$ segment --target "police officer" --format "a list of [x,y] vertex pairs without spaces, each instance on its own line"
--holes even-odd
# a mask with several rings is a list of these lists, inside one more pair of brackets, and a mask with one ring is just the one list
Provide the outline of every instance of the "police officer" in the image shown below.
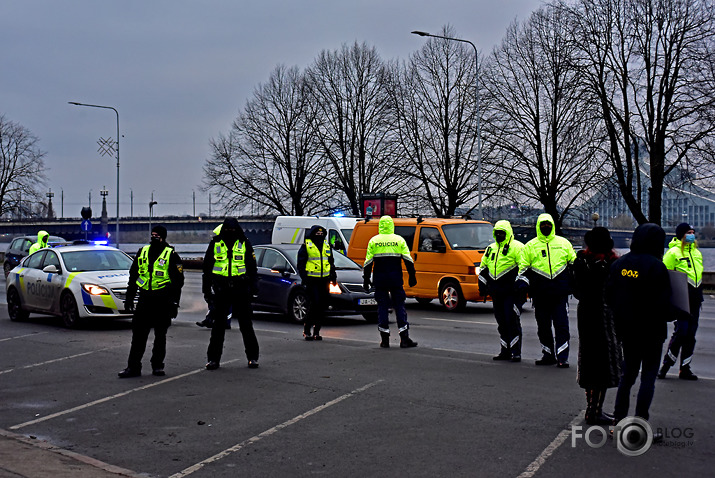
[[29,255],[45,247],[47,247],[49,235],[46,231],[42,230],[38,232],[37,238],[37,242],[31,245],[29,251]]
[[230,311],[238,323],[242,335],[249,368],[258,368],[259,348],[252,321],[253,313],[251,302],[252,296],[256,293],[257,269],[255,254],[252,246],[238,222],[235,218],[226,218],[217,236],[211,240],[204,257],[202,283],[202,290],[205,299],[214,316],[207,354],[208,362],[205,369],[214,370],[219,368],[222,354],[226,327],[226,320]]
[[[319,225],[313,225],[298,252],[297,261],[297,268],[309,299],[309,307],[304,324],[303,337],[307,340],[322,340],[320,333],[323,317],[329,301],[329,287],[331,283],[336,284],[337,278],[334,263],[332,247],[326,239],[327,230]],[[313,333],[310,332],[313,326]]]
[[[616,424],[628,415],[631,389],[640,373],[641,377],[635,410],[635,416],[648,420],[650,407],[654,394],[656,377],[661,356],[663,343],[667,335],[667,322],[670,318],[670,282],[667,270],[662,260],[665,237],[663,229],[656,224],[646,223],[641,225],[634,231],[629,253],[616,260],[611,266],[606,285],[606,303],[613,312],[617,338],[621,341],[623,350],[623,368],[615,401],[614,420]],[[662,440],[662,434],[654,433],[654,441]]]
[[134,299],[138,290],[139,298],[132,321],[132,339],[127,368],[117,374],[122,378],[141,376],[142,360],[150,330],[154,328],[154,341],[151,358],[152,372],[154,376],[165,376],[164,361],[166,350],[166,334],[172,318],[177,317],[181,292],[184,283],[183,266],[181,259],[175,251],[166,241],[167,231],[163,225],[157,225],[151,231],[150,245],[142,247],[137,253],[130,269],[126,298],[124,305],[125,310],[134,311]]
[[403,286],[402,262],[404,261],[409,276],[408,283],[410,287],[414,287],[417,283],[414,263],[405,240],[401,236],[394,234],[394,223],[391,217],[386,215],[380,218],[378,227],[379,233],[370,239],[367,247],[366,258],[364,265],[363,277],[365,290],[370,289],[371,277],[375,288],[375,298],[378,303],[378,328],[381,338],[380,347],[388,348],[390,332],[389,327],[389,309],[392,304],[394,308],[401,341],[400,348],[416,347],[417,343],[409,338],[407,315],[405,307],[405,301],[406,297]]
[[681,352],[679,378],[685,380],[698,380],[697,376],[692,372],[690,367],[693,355],[701,305],[703,301],[702,279],[703,271],[703,257],[695,241],[695,232],[689,224],[681,223],[676,228],[676,236],[671,242],[668,249],[663,258],[663,262],[668,269],[682,272],[687,274],[690,315],[681,314],[675,322],[675,328],[662,364],[658,377],[664,379],[668,371],[676,362],[679,352]]
[[519,275],[517,279],[517,288],[523,290],[527,288],[533,302],[537,324],[537,331],[543,354],[542,358],[536,361],[536,365],[556,365],[560,368],[569,368],[569,338],[568,297],[570,290],[568,267],[573,263],[576,257],[574,249],[568,240],[555,234],[555,224],[551,214],[541,214],[538,218],[536,228],[537,237],[527,242],[522,251],[519,261]]
[[519,268],[518,261],[521,251],[524,246],[520,241],[514,239],[512,228],[508,220],[500,220],[494,225],[493,236],[496,241],[488,246],[482,258],[479,279],[479,290],[482,297],[491,296],[493,300],[493,307],[500,337],[501,349],[500,353],[492,358],[496,360],[508,360],[514,362],[521,362],[521,342],[522,332],[520,320],[521,309],[525,300],[522,294],[517,294],[515,283]]

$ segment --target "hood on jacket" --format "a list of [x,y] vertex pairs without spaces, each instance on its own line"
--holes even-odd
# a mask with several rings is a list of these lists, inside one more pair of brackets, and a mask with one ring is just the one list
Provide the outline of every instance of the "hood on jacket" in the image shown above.
[[644,223],[637,227],[633,234],[630,248],[631,252],[649,254],[661,260],[663,255],[666,236],[664,230],[656,224],[650,223]]
[[500,220],[496,222],[496,223],[493,229],[493,233],[492,234],[496,242],[495,231],[503,231],[507,234],[503,242],[508,243],[513,236],[513,231],[510,222],[506,220]]
[[[238,240],[241,242],[245,242],[246,238],[245,234],[242,228],[236,219],[232,217],[226,217],[222,225],[219,233],[219,237],[224,240],[231,242]],[[227,232],[232,230],[236,231],[235,234],[227,234]]]
[[43,230],[41,230],[40,232],[39,230],[37,237],[37,241],[42,247],[46,247],[47,245],[48,240],[49,236],[49,233]]
[[380,218],[379,223],[379,234],[394,234],[394,222],[391,216],[385,215]]
[[[542,213],[544,214],[540,214],[537,220],[536,229],[537,237],[543,242],[549,242],[555,237],[556,233],[555,223],[551,215],[547,213]],[[543,222],[549,222],[552,226],[552,230],[548,236],[544,236],[540,229],[541,223]]]
[[[326,229],[322,226],[318,225],[313,225],[310,229],[305,239],[309,239],[315,243],[318,248],[322,248],[324,242],[327,238],[327,233]],[[319,239],[316,234],[318,231],[322,231],[322,235]]]

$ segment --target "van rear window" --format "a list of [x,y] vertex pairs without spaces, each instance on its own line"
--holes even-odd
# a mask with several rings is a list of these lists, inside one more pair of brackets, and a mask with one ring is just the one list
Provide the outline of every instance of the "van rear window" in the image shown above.
[[413,249],[416,226],[395,226],[394,233],[404,238],[407,244],[410,251],[414,250]]

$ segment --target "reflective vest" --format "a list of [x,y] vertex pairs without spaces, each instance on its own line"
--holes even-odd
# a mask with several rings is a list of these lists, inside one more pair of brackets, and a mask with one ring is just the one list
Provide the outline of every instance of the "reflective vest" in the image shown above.
[[214,265],[211,273],[226,277],[240,276],[246,273],[245,261],[246,245],[238,241],[234,242],[233,249],[230,255],[228,248],[223,240],[215,242],[214,253]]
[[169,259],[173,249],[166,246],[154,263],[152,271],[150,276],[149,269],[149,262],[148,255],[150,246],[144,246],[141,251],[138,258],[138,271],[139,275],[136,283],[139,288],[146,290],[156,290],[164,288],[170,283],[169,271]]
[[488,246],[482,258],[480,266],[481,270],[487,270],[491,279],[498,280],[519,266],[518,263],[521,251],[524,246],[521,242],[513,238],[513,232],[511,226],[507,220],[500,220],[495,224],[494,231],[504,231],[506,235],[503,242],[494,242]]
[[697,288],[702,284],[703,265],[703,258],[701,253],[695,244],[687,244],[681,251],[681,240],[674,239],[669,245],[670,247],[663,257],[663,261],[668,269],[682,272],[686,274],[690,285]]
[[519,262],[520,269],[518,274],[522,275],[529,267],[535,273],[547,279],[552,280],[564,271],[569,263],[573,263],[576,257],[573,247],[568,240],[560,236],[553,236],[549,241],[545,242],[538,237],[528,241],[522,250]]
[[311,239],[306,239],[305,242],[308,258],[306,265],[306,272],[308,277],[313,277],[318,278],[325,277],[329,277],[330,273],[330,267],[329,258],[331,254],[331,248],[327,241],[323,241],[323,249],[321,254],[321,252]]

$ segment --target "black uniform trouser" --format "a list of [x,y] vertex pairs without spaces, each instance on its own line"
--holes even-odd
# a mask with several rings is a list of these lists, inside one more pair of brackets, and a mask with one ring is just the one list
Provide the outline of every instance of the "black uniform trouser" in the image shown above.
[[232,312],[232,317],[238,321],[240,331],[242,335],[247,360],[258,360],[259,354],[259,347],[252,322],[253,312],[251,304],[251,295],[248,287],[240,282],[235,282],[233,286],[222,287],[218,289],[214,286],[214,320],[212,326],[210,341],[207,352],[208,361],[220,362],[222,354],[226,329],[225,325],[229,312]]
[[164,297],[158,297],[144,296],[140,293],[135,313],[132,319],[132,339],[128,363],[128,368],[139,371],[142,367],[142,360],[150,331],[154,329],[154,339],[151,360],[152,369],[163,369],[166,352],[166,335],[171,322],[170,314],[173,306],[172,301]]
[[503,353],[511,353],[512,357],[521,355],[521,343],[522,331],[520,317],[522,309],[517,303],[513,294],[498,294],[496,293],[492,296],[494,313],[498,326],[498,332],[500,336],[500,341]]
[[305,320],[305,325],[310,326],[314,326],[319,329],[320,328],[327,309],[330,298],[329,287],[329,278],[321,279],[309,278],[305,281],[306,289],[306,293],[308,297],[309,307]]
[[648,420],[649,416],[649,408],[654,395],[655,384],[662,351],[663,343],[643,341],[638,339],[623,340],[623,362],[622,371],[615,402],[614,417],[618,420],[625,418],[628,414],[631,389],[641,371],[640,387],[637,396],[635,412],[635,416]]
[[562,295],[540,295],[533,298],[534,311],[537,324],[537,334],[544,354],[548,354],[555,355],[559,362],[567,362],[569,355],[569,342],[570,338],[568,312],[568,296],[564,294]]
[[689,305],[691,312],[689,317],[676,320],[673,334],[671,338],[665,355],[663,361],[663,365],[673,366],[676,362],[680,352],[680,368],[689,367],[693,356],[696,341],[695,336],[697,331],[702,300],[702,293],[697,289],[689,288]]

